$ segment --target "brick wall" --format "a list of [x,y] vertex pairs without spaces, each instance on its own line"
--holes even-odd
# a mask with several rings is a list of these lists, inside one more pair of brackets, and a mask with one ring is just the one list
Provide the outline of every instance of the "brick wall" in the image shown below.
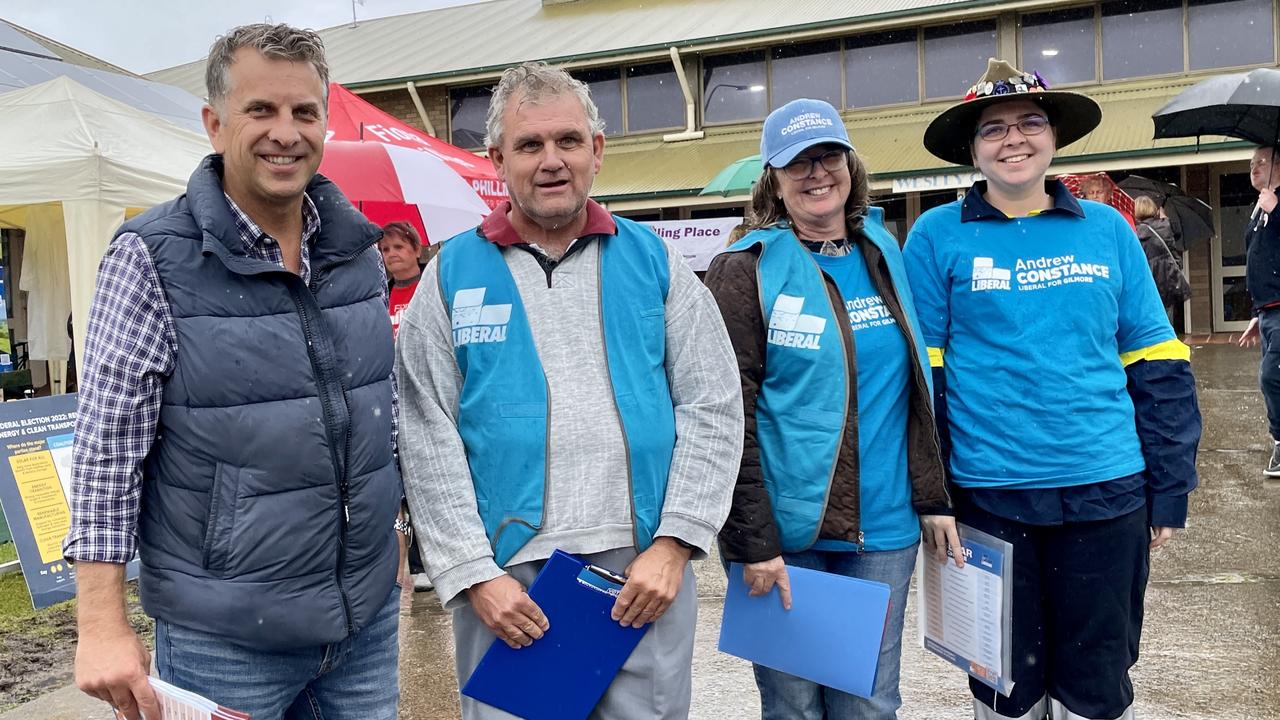
[[438,137],[448,142],[449,110],[449,103],[447,90],[444,86],[420,87],[418,92],[429,119],[434,126]]
[[[385,112],[420,130],[426,130],[410,95],[407,89],[362,94],[361,97]],[[447,88],[439,86],[418,88],[418,93],[437,136],[441,139],[448,141],[448,124],[449,108]]]
[[401,89],[364,94],[360,95],[363,99],[389,114],[411,126],[420,130],[425,130],[411,97],[406,89]]

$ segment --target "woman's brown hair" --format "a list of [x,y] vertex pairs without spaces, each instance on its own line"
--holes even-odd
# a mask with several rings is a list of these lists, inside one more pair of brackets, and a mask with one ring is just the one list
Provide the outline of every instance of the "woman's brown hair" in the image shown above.
[[[780,194],[775,173],[782,170],[766,166],[753,188],[750,203],[746,211],[745,224],[752,230],[768,227],[782,220],[789,220],[789,215]],[[869,207],[867,170],[855,151],[849,150],[847,156],[851,187],[849,196],[845,203],[846,230],[851,235],[861,228],[864,217]]]
[[390,235],[399,237],[407,242],[417,250],[421,248],[422,243],[418,233],[411,223],[403,221],[396,221],[385,224],[382,228],[384,235]]

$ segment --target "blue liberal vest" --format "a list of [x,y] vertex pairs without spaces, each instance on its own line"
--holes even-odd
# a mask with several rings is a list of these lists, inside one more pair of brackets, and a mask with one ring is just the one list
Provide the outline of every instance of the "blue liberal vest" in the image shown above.
[[395,579],[398,550],[393,526],[402,490],[390,445],[393,347],[376,254],[368,252],[378,233],[327,180],[317,176],[306,190],[318,209],[322,228],[313,243],[311,284],[267,261],[247,255],[220,186],[220,157],[210,156],[192,176],[186,194],[133,219],[120,230],[142,237],[171,310],[178,348],[172,374],[164,380],[157,436],[145,461],[139,530],[142,602],[149,615],[248,647],[277,650],[339,642],[370,622],[387,601]]
[[[756,403],[757,434],[764,484],[770,498],[784,553],[808,549],[818,538],[848,416],[849,402],[849,363],[851,354],[843,309],[837,314],[829,298],[825,275],[786,222],[751,232],[725,251],[737,252],[760,246],[757,269],[762,315],[767,324],[765,374]],[[920,366],[928,368],[927,352],[919,340],[918,325],[897,240],[883,227],[883,209],[872,206],[864,223],[862,235],[880,249],[908,319],[910,337]]]
[[[459,402],[458,431],[464,443],[477,499],[477,507],[498,564],[503,567],[542,527],[548,466],[550,405],[546,380],[519,292],[500,248],[473,230],[447,241],[440,250],[438,269],[442,300],[451,319],[456,360],[463,379]],[[599,294],[605,353],[629,461],[635,543],[640,551],[650,546],[660,518],[675,440],[674,412],[665,370],[665,302],[670,281],[666,247],[649,229],[617,217],[617,235],[600,237]]]

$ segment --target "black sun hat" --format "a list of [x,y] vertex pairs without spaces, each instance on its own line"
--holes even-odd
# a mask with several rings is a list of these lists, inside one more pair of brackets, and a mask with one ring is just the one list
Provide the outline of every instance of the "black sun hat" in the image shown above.
[[1100,123],[1102,114],[1098,103],[1084,94],[1066,91],[1049,90],[1046,81],[1036,72],[1024,73],[1005,61],[991,58],[984,75],[971,87],[963,100],[942,112],[930,124],[924,133],[924,145],[929,152],[945,161],[964,166],[972,165],[971,145],[979,116],[989,105],[1016,100],[1028,100],[1042,107],[1054,129],[1058,149],[1084,137]]

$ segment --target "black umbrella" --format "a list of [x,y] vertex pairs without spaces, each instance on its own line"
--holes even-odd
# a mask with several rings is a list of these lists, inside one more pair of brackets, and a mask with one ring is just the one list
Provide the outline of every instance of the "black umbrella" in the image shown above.
[[1153,198],[1165,211],[1175,236],[1175,250],[1180,252],[1197,243],[1210,238],[1214,234],[1212,208],[1200,199],[1188,195],[1177,185],[1132,175],[1117,184],[1133,196],[1145,195]]
[[1271,69],[1257,69],[1249,72],[1217,76],[1193,85],[1180,93],[1152,116],[1155,127],[1154,138],[1198,137],[1202,135],[1220,135],[1242,139],[1261,145],[1274,145],[1280,138],[1280,71]]

